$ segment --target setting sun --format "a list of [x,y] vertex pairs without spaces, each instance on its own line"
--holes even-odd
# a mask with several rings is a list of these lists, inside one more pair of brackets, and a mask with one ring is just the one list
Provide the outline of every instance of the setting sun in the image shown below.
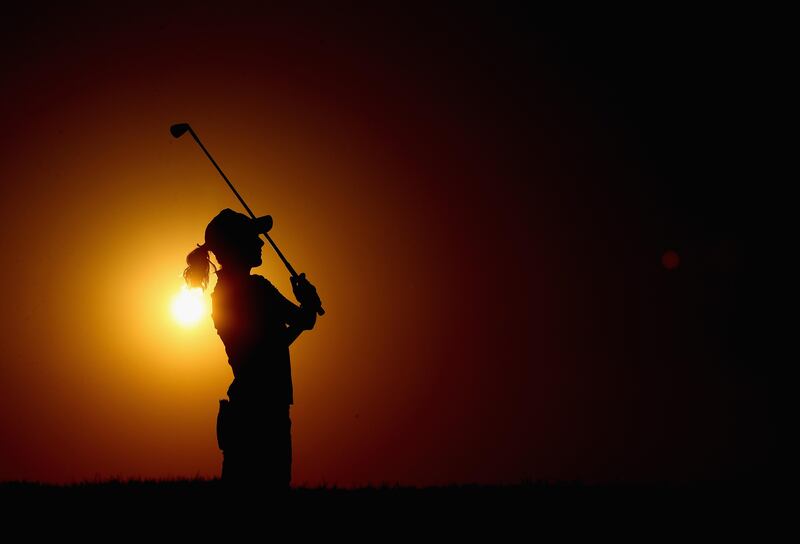
[[199,288],[195,288],[191,289],[184,285],[178,294],[173,299],[171,307],[174,319],[180,324],[184,326],[194,326],[206,313],[206,305],[203,299],[203,291]]

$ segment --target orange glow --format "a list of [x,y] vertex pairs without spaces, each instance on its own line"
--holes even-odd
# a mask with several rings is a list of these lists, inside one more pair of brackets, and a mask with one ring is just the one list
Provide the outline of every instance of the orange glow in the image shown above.
[[[706,429],[728,429],[722,416],[694,417],[690,406],[703,406],[726,381],[681,363],[689,349],[655,324],[682,320],[654,320],[646,303],[690,315],[681,302],[719,306],[700,298],[642,296],[657,283],[629,264],[663,275],[641,206],[618,193],[647,183],[631,175],[623,143],[579,95],[585,85],[559,69],[559,48],[540,50],[521,28],[495,36],[479,19],[463,25],[450,9],[429,20],[405,9],[382,20],[307,9],[297,15],[253,2],[233,10],[224,3],[154,8],[109,6],[36,10],[0,35],[3,68],[0,89],[0,245],[3,310],[0,314],[0,478],[66,482],[89,478],[219,476],[222,457],[215,438],[216,411],[234,376],[210,315],[216,275],[202,294],[182,288],[186,255],[204,241],[205,226],[223,208],[245,211],[189,134],[176,141],[168,131],[173,123],[188,122],[256,215],[273,215],[272,238],[296,270],[316,286],[327,313],[290,347],[293,382],[293,484],[349,486],[398,482],[413,485],[618,476],[613,470],[658,471],[664,459],[687,459],[680,469],[718,460],[697,442],[713,439]],[[267,243],[255,270],[293,302],[289,273]],[[651,345],[676,345],[675,356],[636,350],[643,330]],[[666,444],[666,422],[693,439]],[[681,383],[708,383],[683,392]],[[672,398],[687,414],[672,412]],[[692,272],[684,265],[675,281]]]
[[[90,62],[79,56],[28,66],[17,82],[61,85],[59,98],[29,94],[16,122],[13,151],[2,160],[9,183],[1,201],[4,232],[26,235],[0,237],[0,250],[11,263],[0,268],[8,292],[3,320],[4,383],[15,385],[0,395],[0,418],[23,413],[3,424],[0,443],[12,446],[0,467],[0,477],[63,481],[100,477],[219,476],[221,459],[215,436],[215,414],[233,376],[209,313],[214,274],[203,296],[205,311],[192,326],[180,326],[169,306],[182,287],[186,254],[202,242],[206,223],[224,207],[244,211],[201,151],[188,136],[176,141],[168,132],[172,122],[189,122],[255,213],[273,215],[272,237],[299,273],[303,271],[318,289],[327,313],[291,346],[295,401],[292,411],[294,446],[293,479],[297,484],[393,482],[424,484],[463,481],[516,481],[534,472],[558,477],[561,461],[535,446],[559,439],[550,414],[570,369],[568,361],[549,367],[562,340],[554,331],[554,317],[567,302],[553,298],[559,257],[551,253],[555,244],[542,242],[569,211],[546,187],[529,198],[502,175],[503,162],[491,163],[492,147],[505,140],[473,115],[472,105],[451,100],[460,93],[442,89],[442,100],[430,100],[428,80],[385,82],[394,72],[375,74],[381,86],[362,92],[351,83],[361,69],[345,50],[337,63],[318,62],[315,74],[327,87],[287,79],[284,69],[244,69],[240,51],[261,51],[262,46],[233,48],[229,39],[200,41],[196,54],[169,31],[162,37],[178,48],[170,52],[156,45],[145,66],[116,57],[126,36],[112,32],[102,43],[113,53]],[[293,299],[288,273],[267,244],[257,273],[267,277],[286,297]],[[510,301],[495,266],[505,262],[523,282]],[[478,454],[491,439],[504,462],[485,463]],[[235,35],[244,40],[277,35],[257,25]],[[513,401],[535,405],[531,410],[507,410]],[[221,55],[210,78],[208,52]],[[30,202],[47,221],[31,221]],[[434,103],[444,105],[435,112],[416,108]],[[518,445],[522,426],[531,444]],[[146,43],[163,44],[148,31]]]

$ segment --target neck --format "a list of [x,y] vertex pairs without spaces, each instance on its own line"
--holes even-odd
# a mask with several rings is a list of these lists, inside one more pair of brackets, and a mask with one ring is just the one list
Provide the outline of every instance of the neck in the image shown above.
[[224,266],[220,269],[220,273],[227,276],[236,278],[250,276],[250,267],[243,266],[229,265],[231,264]]

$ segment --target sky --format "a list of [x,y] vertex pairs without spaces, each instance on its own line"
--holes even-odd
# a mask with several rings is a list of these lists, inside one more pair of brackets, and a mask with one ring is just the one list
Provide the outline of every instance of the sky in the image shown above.
[[[181,287],[186,254],[202,241],[206,223],[224,207],[244,211],[191,139],[172,139],[169,125],[188,121],[255,213],[273,215],[272,237],[296,269],[316,284],[327,313],[291,347],[295,394],[293,482],[298,485],[513,483],[524,481],[702,481],[758,475],[773,446],[773,431],[764,401],[771,387],[767,370],[753,363],[742,308],[748,195],[730,181],[739,118],[728,114],[742,96],[741,42],[713,28],[678,27],[541,31],[526,14],[506,8],[383,7],[269,8],[257,4],[134,4],[27,7],[4,18],[0,52],[0,204],[3,305],[0,328],[0,479],[69,482],[106,478],[216,477],[222,465],[214,431],[217,407],[233,377],[209,315],[190,328],[175,322],[169,306]],[[291,297],[288,272],[266,246],[260,273]]]

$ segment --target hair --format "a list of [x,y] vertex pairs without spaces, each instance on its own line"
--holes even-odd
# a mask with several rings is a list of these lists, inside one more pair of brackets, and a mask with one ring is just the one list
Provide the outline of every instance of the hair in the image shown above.
[[183,276],[188,286],[194,288],[199,287],[204,290],[207,288],[209,280],[210,266],[213,266],[216,273],[217,268],[211,260],[209,256],[209,250],[205,244],[199,245],[188,254],[186,260],[188,267],[184,270]]

